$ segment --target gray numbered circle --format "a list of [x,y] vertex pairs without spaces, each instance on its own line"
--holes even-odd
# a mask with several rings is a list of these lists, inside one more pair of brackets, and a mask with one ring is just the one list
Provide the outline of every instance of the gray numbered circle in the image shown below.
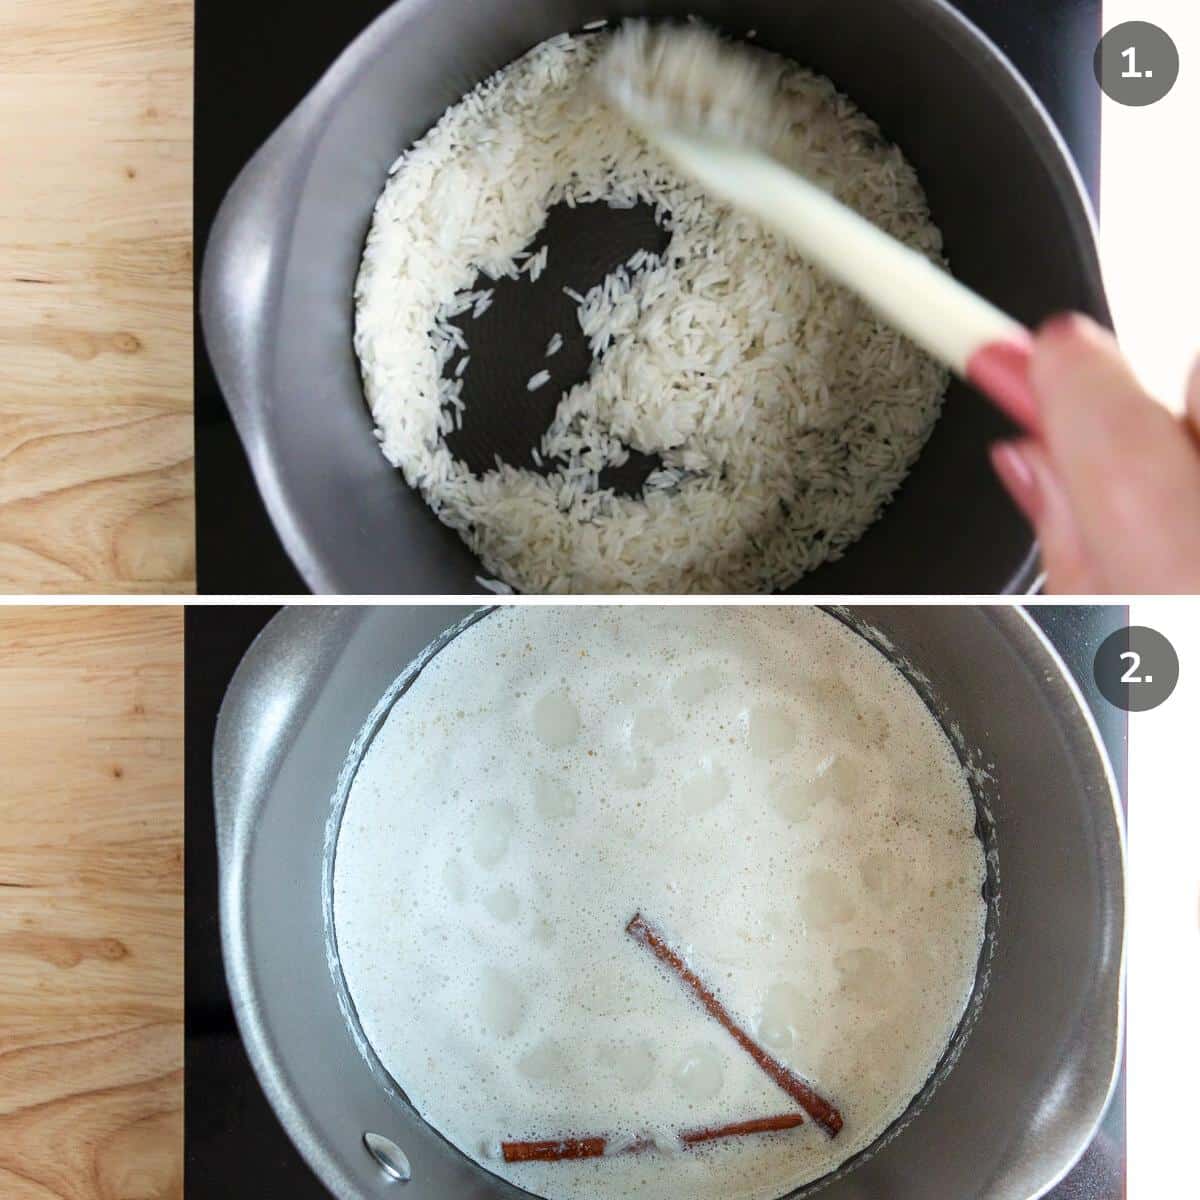
[[1111,99],[1128,106],[1147,106],[1163,98],[1173,87],[1179,72],[1179,53],[1170,36],[1158,26],[1146,21],[1129,21],[1116,26],[1105,34],[1097,46],[1094,57],[1094,71],[1100,87]]
[[1112,704],[1126,711],[1139,712],[1153,709],[1169,698],[1176,686],[1179,674],[1179,661],[1175,650],[1166,637],[1153,628],[1142,626],[1130,626],[1112,633],[1099,647],[1094,662],[1095,681],[1102,695]]

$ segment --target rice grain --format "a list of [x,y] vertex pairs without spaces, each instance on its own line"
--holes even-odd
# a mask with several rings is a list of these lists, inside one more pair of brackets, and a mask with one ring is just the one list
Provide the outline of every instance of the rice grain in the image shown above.
[[[781,588],[842,553],[873,523],[910,468],[937,420],[946,372],[758,223],[710,199],[594,95],[587,76],[611,35],[553,37],[476,87],[396,162],[375,212],[356,289],[356,347],[382,453],[479,557],[487,575],[525,592],[755,592]],[[462,380],[446,376],[467,342],[453,317],[484,314],[492,300],[491,281],[540,275],[548,248],[532,251],[551,206],[599,203],[620,207],[646,203],[670,238],[661,256],[640,249],[586,294],[565,287],[594,358],[588,377],[565,391],[537,448],[545,473],[503,462],[477,475],[449,451],[445,436],[462,423]],[[887,231],[940,263],[941,241],[914,170],[871,121],[824,78],[756,49],[773,65],[790,132],[777,153]],[[625,463],[633,450],[660,460],[638,496],[599,486],[601,471]],[[550,381],[542,369],[528,379],[531,390]],[[545,355],[562,347],[557,334]]]

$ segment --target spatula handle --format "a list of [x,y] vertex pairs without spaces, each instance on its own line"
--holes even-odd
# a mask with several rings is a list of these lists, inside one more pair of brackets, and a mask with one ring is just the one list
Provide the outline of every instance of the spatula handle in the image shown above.
[[894,238],[820,188],[773,159],[747,148],[656,129],[652,135],[675,162],[712,192],[776,230],[831,277],[860,296],[886,321],[986,394],[1007,415],[1028,431],[1037,433],[1037,413],[1026,381],[1031,339],[1027,329],[916,250]]

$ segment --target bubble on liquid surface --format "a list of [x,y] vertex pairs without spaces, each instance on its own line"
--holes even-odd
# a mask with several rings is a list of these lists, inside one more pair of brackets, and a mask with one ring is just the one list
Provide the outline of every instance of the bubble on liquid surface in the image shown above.
[[542,1082],[553,1080],[560,1081],[565,1080],[569,1073],[569,1059],[562,1045],[553,1039],[543,1039],[518,1059],[517,1067],[521,1074],[532,1080]]
[[829,930],[852,919],[856,910],[848,888],[836,874],[823,868],[818,868],[809,872],[801,883],[798,913],[805,924],[818,931]]
[[941,979],[945,977],[946,970],[945,965],[926,947],[917,946],[908,948],[905,954],[903,976],[903,984],[912,995],[926,994]]
[[516,892],[511,887],[503,886],[485,895],[483,902],[485,909],[498,921],[505,924],[513,922],[517,918],[520,908],[520,901]]
[[610,967],[600,966],[582,971],[569,993],[569,1001],[572,1007],[596,1017],[609,1017],[627,1014],[635,1007],[635,1001],[622,977]]
[[894,1020],[884,1020],[864,1034],[859,1044],[861,1048],[856,1056],[861,1076],[872,1081],[875,1085],[887,1087],[898,1073],[904,1075],[911,1074],[924,1057],[917,1044],[912,1039],[911,1029]]
[[786,1054],[794,1046],[796,1038],[796,1025],[810,1006],[808,1000],[800,989],[791,982],[775,982],[767,989],[756,1030],[759,1041],[767,1048],[777,1053]]
[[822,807],[833,803],[849,807],[861,796],[864,782],[862,770],[858,763],[848,755],[837,753],[824,758],[814,769],[807,769],[773,778],[767,790],[773,806],[787,819],[794,822],[806,820]]
[[677,1062],[672,1073],[672,1080],[679,1092],[692,1101],[709,1100],[720,1093],[724,1080],[724,1060],[719,1051],[710,1044],[695,1044],[689,1048]]
[[457,903],[462,901],[466,894],[466,879],[464,869],[457,859],[449,859],[444,864],[442,874],[443,883],[451,900]]
[[552,820],[569,817],[575,814],[576,802],[574,793],[561,780],[539,771],[534,777],[533,788],[535,808],[539,816],[547,820]]
[[880,705],[871,704],[861,707],[857,720],[852,727],[859,742],[870,747],[877,747],[887,742],[891,735],[891,722],[887,711]]
[[759,758],[772,759],[789,752],[794,746],[797,738],[797,730],[794,721],[778,705],[754,705],[744,716],[747,743],[751,753]]
[[621,703],[635,703],[644,697],[648,689],[652,686],[651,682],[639,674],[621,674],[616,676],[611,686],[611,694],[614,700]]
[[601,1053],[602,1060],[607,1069],[615,1076],[624,1091],[633,1093],[644,1091],[654,1079],[656,1071],[656,1057],[651,1043],[643,1038],[631,1043],[619,1043],[603,1047]]
[[655,772],[655,764],[653,758],[636,752],[627,752],[614,755],[611,761],[611,769],[613,781],[622,787],[633,789],[645,787],[653,779]]
[[505,1038],[513,1036],[521,1026],[524,1018],[526,1002],[525,996],[518,983],[507,972],[494,968],[488,968],[484,971],[478,993],[480,1018],[486,1032],[496,1037]]
[[796,923],[795,918],[792,914],[782,909],[771,909],[765,914],[763,922],[769,938],[787,935],[793,928]]
[[730,781],[728,772],[721,766],[706,758],[702,762],[700,768],[685,779],[682,785],[683,809],[694,814],[698,814],[711,810],[728,798],[730,791]]
[[652,748],[663,745],[675,737],[675,730],[669,717],[663,710],[655,708],[641,708],[634,714],[630,731],[630,738],[634,746],[648,747]]
[[772,806],[787,820],[798,823],[809,819],[814,813],[816,803],[814,793],[808,785],[809,781],[803,775],[789,774],[785,776],[776,776],[771,779],[767,787],[768,798]]
[[674,697],[679,703],[687,705],[695,704],[717,689],[721,682],[721,672],[714,666],[709,665],[688,670],[683,673],[673,682],[671,690]]
[[537,700],[533,708],[533,730],[536,737],[548,748],[561,748],[575,741],[580,729],[580,715],[566,688],[559,688],[546,693]]
[[859,867],[864,886],[869,894],[883,903],[890,903],[902,898],[908,883],[908,872],[894,850],[879,850],[868,853],[863,859]]
[[835,958],[835,966],[840,976],[842,988],[850,997],[880,1008],[886,1007],[889,990],[892,984],[894,972],[890,961],[886,954],[874,947],[857,947],[838,954]]
[[713,610],[711,606],[703,605],[684,605],[677,607],[664,609],[664,614],[668,614],[671,625],[677,629],[705,629],[710,626]]
[[515,822],[511,809],[504,805],[488,805],[477,814],[471,835],[471,849],[476,862],[485,867],[491,867],[500,862],[507,853]]
[[927,782],[923,783],[921,771],[912,763],[905,759],[897,759],[888,764],[888,774],[894,794],[901,797],[921,799]]
[[835,677],[822,677],[805,681],[801,687],[816,715],[816,726],[824,733],[835,738],[848,740],[854,746],[875,746],[886,740],[891,732],[890,721],[886,710],[878,704],[863,704],[849,685]]
[[835,677],[821,677],[807,680],[801,686],[801,690],[807,697],[818,714],[820,727],[844,725],[846,718],[853,719],[856,703],[853,691],[846,683]]

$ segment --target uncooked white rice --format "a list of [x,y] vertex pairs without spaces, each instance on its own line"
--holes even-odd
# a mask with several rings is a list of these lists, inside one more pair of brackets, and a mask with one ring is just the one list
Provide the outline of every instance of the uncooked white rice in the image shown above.
[[545,357],[550,357],[558,353],[563,345],[563,337],[560,332],[556,332],[549,341],[545,353]]
[[[608,35],[553,38],[477,87],[397,162],[377,208],[357,286],[356,346],[381,448],[436,512],[478,554],[488,574],[526,592],[747,592],[777,589],[843,552],[874,520],[911,467],[938,415],[946,373],[754,221],[713,201],[676,172],[617,115],[599,106],[585,78]],[[504,463],[477,475],[450,452],[444,437],[462,422],[461,380],[447,378],[449,361],[467,341],[450,319],[469,310],[477,318],[492,300],[487,280],[517,279],[552,205],[598,202],[620,207],[648,203],[671,239],[661,256],[640,250],[586,295],[567,289],[596,360],[588,378],[565,393],[538,449],[546,474]],[[938,261],[942,244],[914,171],[871,121],[825,79],[777,58],[781,103],[789,106],[793,130],[777,153],[888,231]],[[631,448],[661,458],[638,497],[599,487],[600,471],[626,462]]]
[[545,385],[551,378],[549,371],[543,369],[534,374],[527,382],[527,390],[532,391],[536,390]]
[[548,260],[549,246],[544,244],[538,252],[530,257],[523,266],[528,271],[531,283],[536,281],[544,270]]
[[479,576],[475,576],[476,581],[483,589],[494,594],[501,595],[509,595],[513,593],[512,587],[500,580]]

